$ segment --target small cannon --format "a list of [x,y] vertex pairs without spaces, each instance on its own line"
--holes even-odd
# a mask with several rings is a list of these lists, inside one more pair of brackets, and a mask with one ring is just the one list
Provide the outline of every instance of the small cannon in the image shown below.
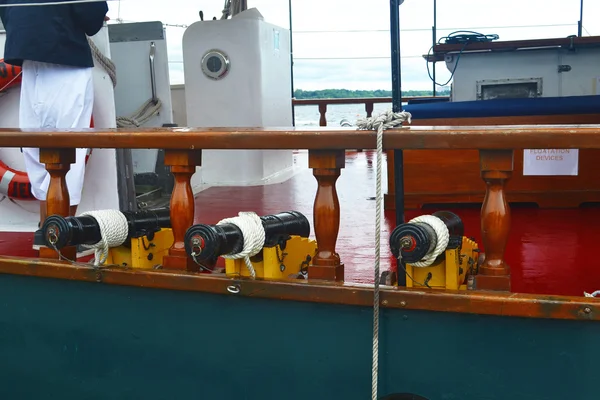
[[[194,225],[187,230],[184,241],[187,254],[195,258],[198,262],[212,264],[220,256],[235,254],[241,252],[244,246],[244,237],[240,227],[232,223],[225,223],[214,225],[200,224]],[[310,223],[304,215],[295,211],[290,211],[260,217],[265,234],[264,248],[270,248],[278,245],[284,250],[287,241],[292,235],[307,238],[310,234]]]
[[[42,244],[52,248],[61,249],[67,246],[87,245],[92,246],[102,241],[102,230],[104,225],[100,223],[94,215],[109,212],[122,214],[126,218],[127,228],[127,236],[123,243],[130,239],[148,236],[152,236],[163,228],[171,228],[170,209],[167,207],[163,208],[142,210],[134,212],[119,212],[115,210],[96,211],[76,217],[65,217],[54,215],[48,217],[36,235],[41,236]],[[123,221],[120,217],[119,224]]]
[[419,216],[406,223],[397,226],[390,235],[390,248],[392,253],[399,261],[398,265],[406,275],[406,286],[411,288],[415,286],[459,290],[467,289],[466,278],[476,273],[479,251],[477,243],[472,239],[464,236],[464,224],[459,216],[449,211],[439,211],[429,215]]

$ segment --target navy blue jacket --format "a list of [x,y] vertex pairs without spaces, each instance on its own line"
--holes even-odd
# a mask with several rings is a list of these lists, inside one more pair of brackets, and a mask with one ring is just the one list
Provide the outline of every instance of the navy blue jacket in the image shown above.
[[[79,67],[93,67],[93,58],[86,36],[93,36],[102,28],[108,6],[106,1],[86,3],[44,6],[4,7],[0,8],[0,16],[6,31],[6,41],[4,55],[5,62],[12,65],[22,66],[23,60],[27,60]],[[51,2],[57,0],[0,0],[0,4]]]

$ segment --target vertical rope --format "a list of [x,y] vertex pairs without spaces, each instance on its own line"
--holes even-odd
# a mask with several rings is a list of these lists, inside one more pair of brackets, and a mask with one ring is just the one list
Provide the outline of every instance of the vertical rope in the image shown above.
[[373,339],[372,380],[372,400],[377,400],[378,394],[378,360],[379,338],[379,300],[380,268],[381,212],[382,205],[381,188],[381,184],[383,143],[383,124],[379,124],[377,131],[377,149],[376,172],[376,215],[375,248],[374,288]]
[[377,400],[378,396],[378,361],[379,339],[379,321],[380,286],[379,282],[380,278],[381,238],[381,223],[383,199],[381,190],[382,182],[383,133],[385,129],[401,126],[404,121],[410,121],[411,117],[411,113],[405,112],[395,113],[390,110],[375,117],[358,120],[357,123],[358,129],[377,130],[377,150],[376,173],[376,217],[375,240],[375,257],[374,280],[373,318],[372,377],[372,400]]

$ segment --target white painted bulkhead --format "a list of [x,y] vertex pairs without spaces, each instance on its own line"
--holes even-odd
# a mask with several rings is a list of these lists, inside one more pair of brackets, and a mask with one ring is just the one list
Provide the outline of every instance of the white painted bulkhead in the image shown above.
[[[292,118],[289,31],[265,22],[257,9],[249,9],[227,20],[198,21],[187,28],[183,38],[183,51],[185,82],[186,125],[192,127],[245,127],[292,126]],[[201,165],[191,182],[195,189],[206,186],[241,186],[273,183],[289,178],[293,169],[293,156],[290,150],[204,150]],[[212,79],[202,71],[203,57],[211,51],[221,52],[229,61],[229,70],[222,78]],[[223,62],[212,60],[214,69],[221,73]]]
[[[109,29],[111,58],[117,67],[116,71],[118,84],[115,89],[115,103],[117,116],[129,116],[133,114],[147,101],[152,97],[152,70],[154,70],[154,79],[155,97],[161,101],[162,106],[158,114],[144,124],[143,127],[160,127],[164,124],[173,124],[173,119],[167,51],[167,43],[166,32],[161,21],[118,24],[110,24]],[[155,172],[158,149],[132,149],[133,173]],[[149,61],[152,53],[154,62]]]

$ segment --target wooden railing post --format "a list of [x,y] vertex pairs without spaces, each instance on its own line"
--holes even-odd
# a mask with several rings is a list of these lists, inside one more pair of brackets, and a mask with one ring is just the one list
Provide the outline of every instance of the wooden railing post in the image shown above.
[[[75,149],[40,149],[40,162],[46,165],[46,169],[50,176],[50,180],[46,200],[46,210],[47,216],[55,215],[59,215],[64,217],[69,216],[70,200],[66,179],[66,175],[70,169],[70,165],[76,161],[76,153]],[[59,259],[59,254],[53,249],[45,247],[40,247],[40,258]],[[75,260],[76,256],[76,247],[71,246],[61,249],[61,253],[66,259]]]
[[372,115],[374,108],[374,103],[371,101],[366,100],[365,103],[365,109],[367,117],[368,118],[372,117]]
[[[366,117],[371,119],[374,108],[374,103],[373,101],[365,100],[365,107]],[[361,152],[364,150],[362,149],[357,149],[357,152]]]
[[318,108],[320,114],[320,118],[319,125],[322,126],[327,126],[326,111],[327,113],[327,103],[319,103]]
[[186,231],[193,223],[195,210],[193,194],[191,184],[192,175],[196,172],[196,167],[201,165],[201,150],[166,150],[164,164],[171,167],[171,172],[174,176],[174,187],[171,198],[170,205],[170,212],[171,222],[174,238],[174,242],[169,251],[168,255],[163,257],[163,268],[170,269],[185,269],[189,271],[196,271],[200,268],[186,255],[184,244],[184,239]]
[[313,168],[313,173],[317,181],[318,186],[314,204],[314,228],[318,249],[308,269],[309,279],[317,279],[333,281],[344,281],[344,266],[336,252],[336,245],[340,223],[340,207],[336,187],[336,182],[341,173],[341,169],[345,167],[345,150],[309,150],[309,168]]
[[486,192],[481,212],[481,230],[482,240],[485,252],[485,258],[475,279],[476,289],[510,291],[510,269],[504,259],[505,251],[511,225],[510,209],[506,199],[505,190],[505,185],[512,175],[514,159],[514,150],[479,150],[481,175],[486,185]]

